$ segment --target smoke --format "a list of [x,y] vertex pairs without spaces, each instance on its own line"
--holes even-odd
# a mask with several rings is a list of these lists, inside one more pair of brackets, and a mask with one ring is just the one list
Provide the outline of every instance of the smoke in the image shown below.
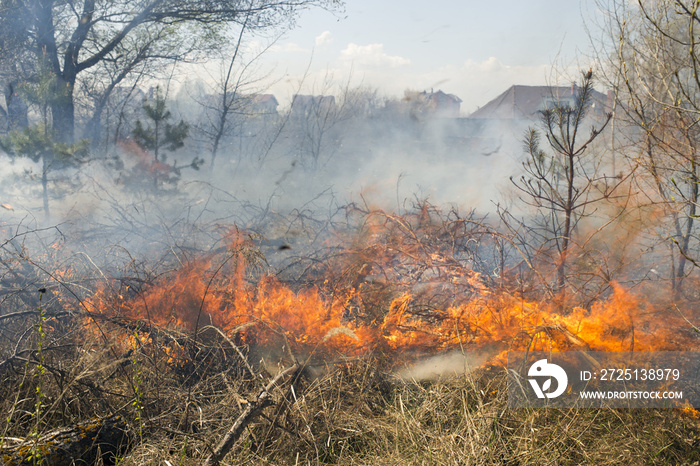
[[481,367],[492,355],[480,352],[468,352],[454,351],[441,355],[433,356],[425,358],[396,372],[395,375],[403,380],[434,380],[443,377],[448,377],[468,373],[477,368]]
[[[310,202],[323,204],[332,195],[338,205],[365,201],[381,208],[399,210],[416,198],[440,205],[454,205],[463,210],[475,209],[484,213],[492,212],[503,191],[510,186],[509,177],[520,173],[520,130],[503,131],[495,124],[475,122],[468,119],[414,120],[375,117],[341,123],[326,134],[315,136],[322,141],[304,139],[293,127],[287,128],[268,151],[245,155],[232,149],[222,154],[210,182],[237,197],[259,205],[268,205],[279,211],[296,209]],[[312,153],[312,144],[319,144],[318,154]]]
[[[15,158],[1,174],[0,202],[14,206],[14,211],[3,212],[4,226],[23,224],[28,229],[61,225],[64,246],[90,256],[98,267],[110,267],[140,257],[146,266],[169,261],[184,262],[192,254],[222,246],[220,232],[234,226],[254,234],[272,269],[320,248],[332,234],[329,226],[346,224],[344,207],[357,205],[365,210],[377,208],[400,214],[425,201],[440,207],[497,219],[495,206],[507,204],[513,199],[511,177],[517,178],[522,172],[522,134],[528,122],[461,118],[439,118],[422,111],[414,112],[379,101],[371,102],[367,95],[346,93],[358,101],[351,105],[338,99],[336,105],[352,112],[298,113],[280,107],[278,114],[232,113],[229,127],[222,138],[214,165],[210,164],[212,141],[206,128],[212,117],[202,106],[205,95],[186,101],[187,93],[179,93],[169,104],[175,121],[186,119],[192,130],[182,149],[161,154],[170,167],[179,167],[172,183],[154,180],[164,168],[150,169],[147,151],[136,153],[125,143],[114,144],[115,129],[106,123],[100,134],[112,138],[93,151],[91,162],[76,166],[54,167],[49,173],[50,218],[43,214],[41,187],[41,162],[34,163],[26,158]],[[128,135],[141,110],[136,105],[120,124],[119,134]],[[195,159],[204,158],[206,164],[195,171],[187,165]]]

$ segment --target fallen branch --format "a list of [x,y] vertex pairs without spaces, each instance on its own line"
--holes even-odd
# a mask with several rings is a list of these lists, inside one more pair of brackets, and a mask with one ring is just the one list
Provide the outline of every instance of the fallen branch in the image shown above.
[[213,466],[218,465],[223,458],[231,449],[249,423],[259,415],[264,408],[272,404],[271,391],[278,383],[290,374],[296,374],[300,367],[298,363],[293,365],[281,372],[266,386],[265,386],[254,400],[249,402],[243,412],[237,419],[214,450],[212,454],[204,461],[204,466]]
[[17,445],[0,449],[0,464],[12,465],[51,464],[55,465],[68,464],[96,464],[100,462],[107,464],[114,463],[115,459],[123,454],[131,442],[132,435],[123,419],[118,414],[103,418],[97,418],[82,422],[76,425],[55,430],[37,439],[26,439]]

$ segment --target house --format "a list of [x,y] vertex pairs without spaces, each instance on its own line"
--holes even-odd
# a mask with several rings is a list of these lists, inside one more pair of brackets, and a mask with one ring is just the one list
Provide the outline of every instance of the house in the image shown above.
[[460,111],[460,107],[462,100],[454,94],[448,94],[439,89],[437,92],[429,91],[431,92],[424,91],[420,92],[407,90],[404,94],[404,97],[401,102],[408,109],[408,113],[413,117],[422,116],[427,116],[443,118],[455,118],[459,117]]
[[250,113],[260,115],[277,115],[277,108],[279,104],[277,100],[273,94],[254,94],[249,96],[250,108]]
[[[577,88],[575,84],[570,86],[534,86],[514,85],[498,96],[468,116],[468,118],[477,119],[528,120],[539,120],[539,112],[554,105],[574,105]],[[612,109],[612,93],[606,95],[594,90],[592,94],[591,108],[593,115],[603,115]]]
[[[495,162],[504,166],[507,173],[517,173],[520,165],[519,157],[523,153],[522,140],[526,130],[530,127],[537,127],[541,117],[541,111],[556,105],[574,105],[579,90],[576,85],[566,86],[536,86],[514,85],[465,118],[457,118],[441,121],[441,132],[432,132],[441,135],[445,144],[466,154],[492,157]],[[612,110],[613,98],[612,92],[606,94],[593,90],[588,115],[594,119],[603,118]]]
[[460,105],[462,101],[460,98],[453,94],[447,94],[440,90],[429,93],[423,92],[422,94],[424,99],[427,103],[427,110],[434,115],[438,117],[451,118],[455,118],[459,117],[460,111]]
[[334,110],[336,106],[335,96],[328,96],[320,95],[316,96],[310,95],[301,95],[295,94],[293,97],[291,111],[292,116],[296,116],[300,117],[305,116],[307,117],[313,115]]

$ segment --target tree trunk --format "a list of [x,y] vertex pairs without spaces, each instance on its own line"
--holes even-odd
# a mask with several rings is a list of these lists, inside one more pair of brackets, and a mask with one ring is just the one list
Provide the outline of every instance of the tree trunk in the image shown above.
[[42,180],[41,178],[43,192],[42,193],[44,213],[45,215],[45,221],[48,222],[50,218],[49,202],[48,195],[48,177],[49,163],[47,159],[47,155],[42,156]]
[[31,2],[36,27],[37,45],[37,56],[38,62],[46,66],[46,70],[52,79],[52,87],[49,91],[49,95],[43,97],[44,103],[51,105],[52,121],[52,126],[61,142],[72,143],[74,134],[74,110],[73,91],[77,74],[76,63],[69,57],[65,58],[62,71],[57,44],[54,13],[55,2],[51,0],[44,1]]
[[70,143],[74,142],[74,116],[73,87],[71,84],[68,90],[67,88],[64,92],[70,92],[70,94],[62,97],[56,102],[51,105],[52,117],[52,126],[56,133],[58,140],[65,143]]
[[91,148],[96,149],[99,145],[101,141],[102,127],[101,116],[106,104],[107,99],[103,97],[97,104],[92,116],[86,125],[83,133],[83,137],[89,139],[91,143]]
[[7,131],[23,129],[28,126],[28,108],[25,102],[20,97],[16,89],[16,83],[10,83],[6,85],[5,94],[5,101],[7,110],[5,115],[7,119]]
[[574,156],[572,152],[568,156],[567,179],[567,201],[565,207],[565,221],[563,233],[562,246],[557,272],[557,292],[564,293],[565,287],[567,258],[570,240],[572,218],[574,205],[574,179],[575,175],[574,166]]
[[[700,196],[699,187],[700,180],[698,176],[698,168],[695,156],[696,155],[692,153],[690,162],[691,164],[690,174],[691,184],[691,192],[689,198],[689,211],[687,217],[686,231],[682,238],[682,242],[680,246],[681,252],[679,259],[678,271],[677,275],[681,281],[686,274],[685,268],[687,263],[687,258],[689,254],[690,241],[693,231],[694,221],[696,217],[696,207]],[[693,141],[689,136],[688,141]],[[679,281],[679,289],[682,282]]]

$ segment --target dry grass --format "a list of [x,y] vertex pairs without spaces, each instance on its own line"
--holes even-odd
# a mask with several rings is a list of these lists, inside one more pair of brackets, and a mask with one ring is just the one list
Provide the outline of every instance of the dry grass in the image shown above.
[[[345,465],[454,464],[696,464],[700,459],[700,421],[675,410],[508,409],[505,369],[489,365],[474,371],[432,381],[407,381],[395,376],[387,359],[367,357],[340,364],[306,369],[292,384],[285,384],[274,391],[275,404],[254,421],[226,459],[226,464],[341,464]],[[162,342],[171,338],[187,340],[185,335],[161,334],[131,353],[117,354],[113,351],[122,336],[115,327],[109,330],[111,350],[96,337],[86,338],[79,348],[46,357],[46,366],[72,368],[61,375],[50,371],[42,379],[43,401],[41,432],[96,416],[119,413],[129,421],[135,442],[117,463],[125,465],[158,464],[183,465],[200,464],[269,377],[262,367],[252,367],[258,374],[255,381],[229,342],[214,333],[200,340],[197,356],[177,365],[165,356]],[[14,415],[4,418],[4,437],[25,438],[35,423],[32,417],[37,365],[18,362],[6,365],[2,375],[2,411]],[[136,409],[134,385],[143,410]]]
[[[698,421],[671,410],[546,410],[508,409],[504,369],[493,367],[481,369],[469,374],[431,382],[403,382],[380,370],[376,360],[367,359],[333,369],[321,377],[297,379],[293,390],[288,387],[278,391],[276,405],[268,409],[226,459],[227,464],[342,464],[347,465],[452,464],[695,464],[700,458]],[[142,464],[168,461],[172,464],[198,464],[208,453],[208,447],[219,439],[241,410],[241,387],[231,379],[229,388],[213,393],[209,400],[195,402],[200,415],[193,415],[189,433],[157,428],[125,457],[122,464]],[[170,415],[170,425],[175,426],[175,417]]]

